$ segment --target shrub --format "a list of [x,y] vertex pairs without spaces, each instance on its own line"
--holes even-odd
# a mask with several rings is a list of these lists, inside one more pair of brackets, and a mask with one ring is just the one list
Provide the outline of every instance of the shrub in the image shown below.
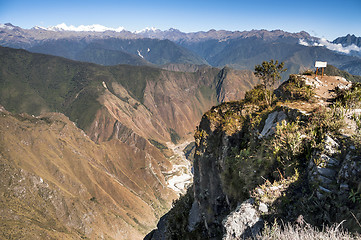
[[336,92],[336,96],[335,101],[339,102],[344,106],[347,108],[353,108],[360,107],[361,105],[361,83],[357,82],[358,83],[352,83],[352,85],[350,89],[341,89],[337,87],[335,91]]
[[273,153],[275,158],[281,165],[285,173],[286,173],[284,177],[288,176],[293,174],[294,170],[297,166],[297,155],[299,155],[303,149],[303,139],[301,136],[301,132],[298,120],[295,122],[288,123],[284,120],[282,123],[277,125],[275,135],[272,141]]
[[297,100],[308,101],[312,100],[313,96],[314,96],[314,92],[311,86],[307,85],[306,84],[304,80],[301,76],[293,74],[291,74],[286,82],[280,86],[281,96],[282,100]]
[[259,84],[254,87],[254,88],[250,90],[245,93],[245,102],[248,103],[260,105],[265,103],[265,90],[263,85]]
[[308,75],[309,76],[313,75],[314,72],[312,72],[314,71],[309,69],[307,70],[303,73],[301,74],[304,75]]

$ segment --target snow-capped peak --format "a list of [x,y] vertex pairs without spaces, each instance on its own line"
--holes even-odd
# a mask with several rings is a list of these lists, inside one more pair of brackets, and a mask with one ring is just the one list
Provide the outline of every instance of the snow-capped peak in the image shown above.
[[8,29],[11,30],[15,28],[12,24],[6,23],[8,24],[1,24],[0,22],[0,28],[4,29]]
[[55,26],[53,26],[46,28],[37,26],[36,28],[38,29],[42,29],[52,31],[81,31],[98,32],[111,31],[120,32],[124,30],[124,27],[112,28],[106,27],[98,24],[88,25],[81,25],[77,27],[72,25],[69,26],[64,23],[62,23]]
[[136,34],[145,33],[155,32],[160,31],[160,30],[154,27],[145,27],[147,28],[137,31],[135,31]]
[[31,29],[40,30],[47,30],[47,28],[39,26],[36,26]]

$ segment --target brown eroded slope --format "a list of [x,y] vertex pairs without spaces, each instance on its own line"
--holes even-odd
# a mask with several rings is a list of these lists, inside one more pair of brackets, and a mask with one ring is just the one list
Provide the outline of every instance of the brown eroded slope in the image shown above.
[[[40,119],[27,116],[23,118],[4,113],[4,117],[1,121],[3,137],[1,141],[3,160],[12,169],[2,180],[8,195],[18,196],[17,187],[8,183],[8,179],[22,169],[31,175],[21,176],[32,183],[20,187],[25,191],[39,191],[30,176],[40,177],[53,189],[58,188],[60,192],[56,202],[64,202],[66,211],[57,211],[53,204],[36,211],[61,227],[55,231],[79,232],[92,237],[106,232],[110,236],[118,236],[115,232],[128,231],[129,235],[123,232],[119,236],[126,238],[134,233],[135,238],[154,226],[164,207],[168,208],[175,195],[166,185],[162,172],[166,174],[172,171],[172,165],[156,147],[165,147],[168,141],[182,141],[191,137],[200,118],[206,110],[231,96],[232,100],[243,97],[242,91],[249,90],[255,79],[250,71],[237,71],[227,68],[223,69],[203,67],[194,72],[175,72],[149,67],[139,67],[122,65],[107,67],[73,61],[51,56],[30,53],[25,51],[0,47],[0,80],[1,86],[0,103],[13,112],[25,112],[36,115],[42,113],[56,121],[37,121]],[[24,196],[24,200],[10,198],[1,210],[10,208],[11,204],[23,201],[36,202],[32,194]],[[95,212],[89,224],[80,218],[76,224],[69,220],[84,216],[85,208]],[[18,211],[14,223],[9,225],[22,226],[31,218],[18,218],[22,211]],[[50,111],[58,111],[63,113],[88,135],[89,139],[63,115],[44,113]],[[20,144],[24,137],[29,138],[30,145]],[[36,225],[40,221],[35,219],[32,224],[42,228],[48,224]],[[117,218],[112,218],[109,209],[116,212]],[[171,150],[166,148],[168,158],[172,155]],[[85,192],[84,196],[75,195],[78,191]],[[88,206],[88,202],[101,204]],[[5,219],[11,219],[9,212]],[[8,130],[6,122],[10,123]],[[146,210],[138,211],[140,207]]]
[[[220,69],[207,67],[203,67],[194,72],[175,72],[149,68],[148,71],[157,76],[153,78],[143,79],[144,89],[140,96],[136,97],[119,83],[128,76],[121,77],[116,81],[107,81],[104,86],[106,89],[98,99],[103,108],[99,109],[94,120],[89,128],[85,130],[94,141],[105,141],[115,137],[127,142],[131,131],[145,139],[154,139],[161,142],[171,141],[174,134],[180,138],[188,139],[192,137],[195,128],[200,118],[204,112],[212,106],[225,101],[234,100],[238,100],[244,97],[244,93],[255,85],[259,81],[254,76],[252,72],[246,70],[242,71],[233,70],[229,68]],[[128,137],[124,137],[123,132],[127,132]],[[128,81],[132,81],[131,76]]]
[[139,151],[117,140],[113,140],[100,144],[96,144],[63,115],[51,113],[36,118],[28,115],[13,115],[2,109],[0,113],[0,155],[1,173],[0,184],[1,192],[0,199],[2,207],[0,220],[1,224],[1,238],[10,239],[80,239],[86,237],[93,239],[104,237],[110,239],[141,239],[146,232],[153,228],[157,218],[169,208],[169,201],[175,197],[174,193],[167,188],[158,161],[166,161],[160,152],[146,143],[144,147],[148,151]]

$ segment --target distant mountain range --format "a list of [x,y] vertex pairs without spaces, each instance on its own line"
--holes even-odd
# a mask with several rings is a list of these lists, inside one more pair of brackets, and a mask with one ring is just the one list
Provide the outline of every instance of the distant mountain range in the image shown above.
[[239,31],[212,30],[205,32],[184,33],[176,29],[171,29],[163,31],[154,28],[136,32],[127,31],[122,28],[114,29],[108,28],[98,25],[76,27],[63,25],[48,28],[36,27],[29,29],[25,29],[9,24],[0,24],[0,45],[15,48],[21,48],[34,52],[61,56],[69,59],[106,65],[128,64],[133,65],[150,65],[181,64],[210,65],[216,67],[229,66],[236,69],[253,69],[255,65],[272,58],[281,61],[285,61],[288,69],[287,74],[299,72],[311,68],[316,60],[326,61],[335,66],[356,75],[361,75],[361,48],[358,46],[360,39],[350,35],[337,39],[332,42],[314,37],[305,32],[291,33],[280,30],[269,31],[265,30]]
[[346,36],[337,38],[331,43],[341,44],[345,47],[349,46],[354,45],[358,47],[361,47],[361,37],[357,37],[354,35],[349,34]]

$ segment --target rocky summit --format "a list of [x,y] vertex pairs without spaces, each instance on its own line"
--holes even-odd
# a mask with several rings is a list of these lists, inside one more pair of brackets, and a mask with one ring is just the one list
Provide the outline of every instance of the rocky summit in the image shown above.
[[[212,108],[204,114],[195,134],[194,183],[187,193],[177,201],[172,209],[158,222],[158,229],[150,233],[145,239],[315,239],[357,239],[361,228],[359,221],[361,216],[360,201],[360,175],[361,167],[359,163],[361,142],[360,136],[361,100],[360,83],[351,81],[339,76],[316,76],[309,71],[302,75],[290,75],[288,80],[279,86],[274,92],[277,97],[271,105],[266,104],[261,88],[255,88],[248,92],[244,100],[224,103]],[[329,230],[321,231],[327,225]]]

